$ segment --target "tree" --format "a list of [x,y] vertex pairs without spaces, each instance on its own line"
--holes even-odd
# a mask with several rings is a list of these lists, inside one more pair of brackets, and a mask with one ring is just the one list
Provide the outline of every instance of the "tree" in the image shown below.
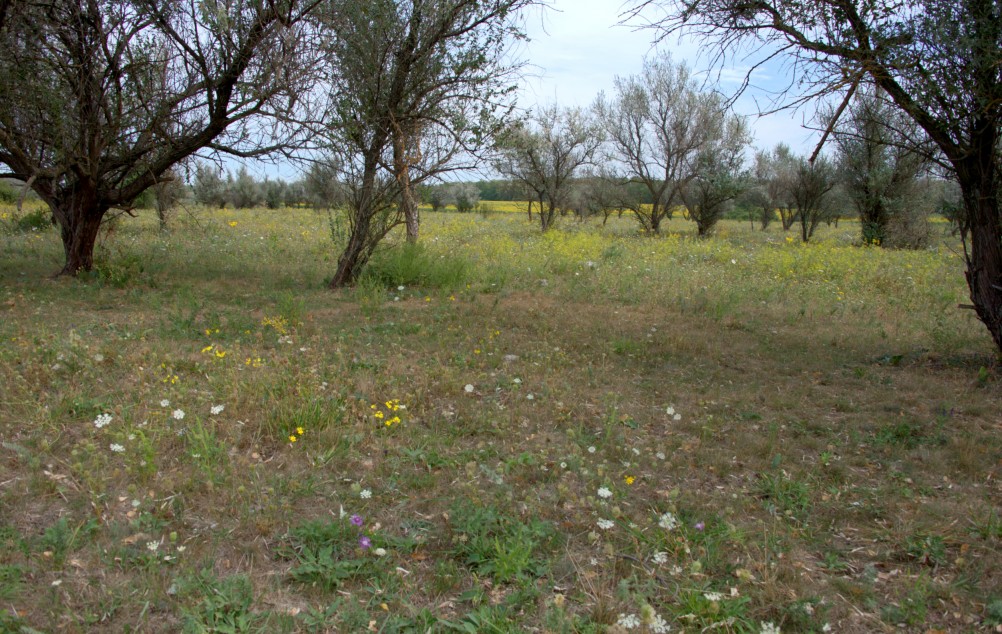
[[263,201],[265,195],[261,186],[248,171],[245,166],[241,166],[238,171],[236,177],[228,179],[227,198],[234,208],[239,209],[249,209],[259,206]]
[[185,196],[185,185],[173,170],[168,170],[160,181],[155,184],[153,188],[155,200],[155,206],[158,218],[160,231],[167,231],[168,223],[173,210]]
[[[160,181],[172,167],[203,149],[251,157],[287,144],[291,133],[278,127],[262,130],[268,115],[290,112],[299,94],[309,90],[302,57],[306,15],[319,0],[217,0],[210,2],[156,2],[152,0],[42,0],[10,3],[0,40],[4,53],[0,65],[0,162],[16,177],[24,180],[48,205],[61,232],[65,256],[64,275],[92,269],[94,245],[102,219],[111,208],[129,208],[140,194]],[[265,146],[261,139],[275,139]]]
[[791,200],[796,209],[801,228],[801,240],[808,243],[820,222],[827,219],[833,211],[832,193],[837,183],[834,165],[828,158],[821,156],[812,161],[801,157],[797,162],[795,177],[790,189]]
[[706,167],[706,155],[700,155],[704,148],[719,141],[721,136],[731,125],[726,105],[720,95],[701,91],[687,66],[673,62],[668,55],[646,60],[641,75],[615,79],[615,97],[609,102],[600,96],[595,106],[608,140],[608,159],[619,166],[625,180],[642,184],[651,196],[650,206],[637,206],[635,215],[644,230],[655,234],[659,233],[662,221],[671,219],[674,205],[681,202],[682,191],[692,179],[696,178],[700,160]]
[[375,0],[371,2],[333,0],[324,26],[331,34],[324,51],[332,104],[326,122],[327,165],[340,171],[337,178],[352,192],[343,198],[352,231],[330,283],[333,288],[351,284],[383,236],[402,219],[407,219],[409,239],[417,239],[417,207],[413,188],[423,181],[444,172],[472,166],[474,153],[485,145],[498,125],[495,116],[510,109],[510,80],[515,69],[505,63],[512,38],[518,35],[516,20],[520,11],[535,0]]
[[686,206],[689,217],[697,223],[698,236],[707,237],[727,210],[730,203],[745,189],[747,180],[743,169],[744,161],[744,152],[750,140],[750,135],[745,120],[739,117],[731,117],[718,121],[724,129],[711,133],[709,142],[701,149],[697,158],[693,177],[679,192]]
[[496,171],[518,182],[535,195],[540,207],[540,224],[544,232],[552,228],[557,211],[566,206],[574,178],[579,170],[593,161],[603,139],[600,126],[579,108],[565,109],[553,105],[539,108],[531,115],[528,123],[514,126],[500,139],[494,164]]
[[892,104],[887,103],[875,89],[857,90],[856,97],[832,130],[832,136],[836,145],[838,166],[847,195],[859,214],[864,244],[890,245],[895,243],[889,232],[893,221],[898,227],[908,226],[909,216],[918,215],[921,222],[925,223],[926,215],[913,213],[921,206],[917,196],[921,190],[918,176],[928,165],[929,148],[916,147],[925,138],[916,124]]
[[797,211],[790,199],[790,191],[794,184],[797,167],[797,159],[787,145],[780,143],[771,152],[761,151],[756,152],[753,173],[754,180],[762,194],[761,224],[763,231],[774,218],[777,211],[779,212],[783,230],[788,232],[797,219]]
[[221,177],[220,170],[210,163],[196,163],[192,188],[194,197],[197,202],[203,205],[223,209],[228,201],[228,185]]
[[851,89],[861,83],[873,83],[928,135],[960,186],[963,202],[966,275],[971,299],[980,320],[986,325],[998,351],[1002,352],[1002,217],[1000,213],[1000,184],[1002,180],[1002,52],[1002,20],[998,0],[916,0],[907,4],[896,0],[634,0],[633,9],[660,8],[665,13],[654,21],[664,34],[684,29],[720,51],[748,54],[747,46],[755,47],[766,60],[779,53],[791,56],[799,84],[806,87],[798,101]]
[[463,213],[473,211],[479,203],[480,197],[480,192],[478,187],[473,183],[454,183],[449,186],[448,195],[452,201],[457,211]]

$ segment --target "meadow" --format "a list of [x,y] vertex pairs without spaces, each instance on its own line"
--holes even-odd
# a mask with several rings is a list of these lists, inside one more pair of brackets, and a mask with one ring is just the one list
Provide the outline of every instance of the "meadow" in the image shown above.
[[0,632],[816,632],[990,632],[1002,626],[1002,433],[998,370],[991,341],[967,303],[960,245],[944,232],[935,249],[902,252],[859,246],[858,224],[822,228],[817,242],[804,246],[776,225],[765,232],[726,220],[712,239],[698,240],[694,225],[676,217],[663,237],[640,236],[632,219],[611,217],[607,225],[564,219],[547,235],[520,213],[423,213],[421,247],[406,247],[396,233],[353,289],[331,292],[324,284],[336,265],[338,224],[311,210],[185,210],[161,234],[152,211],[117,221],[101,236],[96,270],[77,279],[51,278],[62,264],[62,247],[53,227],[15,228],[9,207],[0,217]]

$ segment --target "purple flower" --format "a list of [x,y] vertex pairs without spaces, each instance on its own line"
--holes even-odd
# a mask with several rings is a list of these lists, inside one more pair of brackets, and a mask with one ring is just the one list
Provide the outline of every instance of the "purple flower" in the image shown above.
[[364,521],[362,517],[358,514],[354,514],[350,516],[350,523],[357,527],[361,527]]
[[368,549],[371,545],[371,540],[366,536],[364,535],[359,538],[359,546],[363,549]]
[[703,531],[705,527],[704,523],[702,521],[698,522],[694,525],[695,529],[699,531]]

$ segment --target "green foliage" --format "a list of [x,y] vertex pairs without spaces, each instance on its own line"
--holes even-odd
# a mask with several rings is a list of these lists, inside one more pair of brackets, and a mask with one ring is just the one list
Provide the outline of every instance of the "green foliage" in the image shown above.
[[910,557],[924,564],[931,566],[938,566],[947,563],[947,554],[945,541],[941,536],[922,533],[917,533],[909,536],[906,540],[905,545],[906,551]]
[[47,208],[39,208],[18,216],[16,215],[12,216],[9,226],[12,231],[21,233],[38,232],[44,232],[52,229],[53,227],[51,214]]
[[286,540],[286,552],[295,562],[289,573],[290,577],[297,582],[319,588],[329,592],[337,589],[347,581],[364,579],[372,581],[385,576],[384,559],[376,557],[368,550],[361,549],[359,543],[360,529],[343,520],[313,521],[302,525],[293,530]]
[[758,484],[759,495],[766,501],[767,505],[773,512],[802,521],[806,519],[811,504],[809,487],[806,483],[792,478],[784,472],[761,474]]
[[8,182],[0,181],[0,203],[11,204],[15,204],[19,197],[19,192],[12,186]]
[[365,280],[374,281],[383,287],[412,286],[450,290],[461,288],[467,282],[470,272],[469,266],[466,260],[448,255],[436,255],[427,250],[423,245],[409,243],[378,252],[370,261],[360,280],[360,284],[366,284]]
[[187,598],[196,599],[197,605],[183,609],[183,621],[184,631],[191,634],[216,633],[232,634],[264,631],[262,627],[266,615],[255,613],[251,608],[254,602],[253,589],[250,581],[245,575],[236,575],[220,579],[214,576],[211,570],[206,569],[196,576],[181,583],[178,595]]
[[453,506],[450,519],[455,539],[454,556],[479,574],[489,575],[499,582],[509,582],[518,579],[541,576],[546,573],[547,563],[541,554],[557,544],[558,536],[552,525],[538,520],[520,521],[494,507],[466,503]]

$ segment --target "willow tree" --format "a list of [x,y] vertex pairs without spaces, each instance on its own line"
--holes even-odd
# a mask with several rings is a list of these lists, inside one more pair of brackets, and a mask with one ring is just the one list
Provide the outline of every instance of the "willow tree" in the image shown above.
[[648,19],[665,34],[683,32],[699,37],[720,61],[732,52],[747,58],[749,48],[760,53],[759,63],[782,54],[792,60],[796,85],[807,89],[793,100],[853,91],[861,82],[875,85],[923,130],[940,151],[958,183],[962,194],[966,276],[974,309],[991,334],[998,351],[1002,352],[1002,215],[999,208],[1002,171],[1002,0],[703,0],[633,0],[634,16]]
[[[681,204],[683,191],[700,175],[700,169],[723,162],[708,159],[708,151],[715,151],[715,146],[728,146],[736,139],[723,137],[741,127],[720,95],[701,90],[691,71],[685,64],[673,62],[669,56],[663,55],[645,61],[642,74],[615,79],[615,94],[611,99],[599,98],[594,106],[607,136],[607,159],[620,172],[622,180],[640,184],[648,191],[652,204],[635,207],[634,214],[643,230],[655,234],[660,232],[662,221],[671,219],[674,205]],[[737,135],[747,138],[747,132]]]
[[286,115],[310,85],[303,62],[305,17],[314,7],[315,0],[219,0],[172,2],[149,0],[16,0],[0,4],[0,47],[0,162],[8,171],[3,175],[22,179],[47,204],[60,231],[66,258],[61,274],[72,275],[93,267],[93,251],[102,219],[111,208],[128,208],[142,192],[171,177],[171,167],[202,150],[250,157],[282,147],[290,137],[265,121],[273,115]]
[[326,162],[338,176],[350,232],[330,284],[333,288],[351,284],[385,234],[400,221],[408,221],[408,235],[415,240],[418,232],[414,186],[447,171],[472,167],[477,154],[497,129],[499,116],[511,111],[515,66],[509,62],[511,43],[522,34],[519,29],[520,12],[536,0],[333,0],[323,26],[329,37],[324,48],[332,106],[326,120]]
[[546,232],[553,226],[557,211],[567,207],[577,177],[582,175],[581,170],[593,163],[603,140],[602,128],[589,113],[576,108],[562,108],[556,105],[536,108],[527,121],[512,126],[499,138],[492,166],[497,172],[513,180],[536,196],[538,202],[541,231]]

